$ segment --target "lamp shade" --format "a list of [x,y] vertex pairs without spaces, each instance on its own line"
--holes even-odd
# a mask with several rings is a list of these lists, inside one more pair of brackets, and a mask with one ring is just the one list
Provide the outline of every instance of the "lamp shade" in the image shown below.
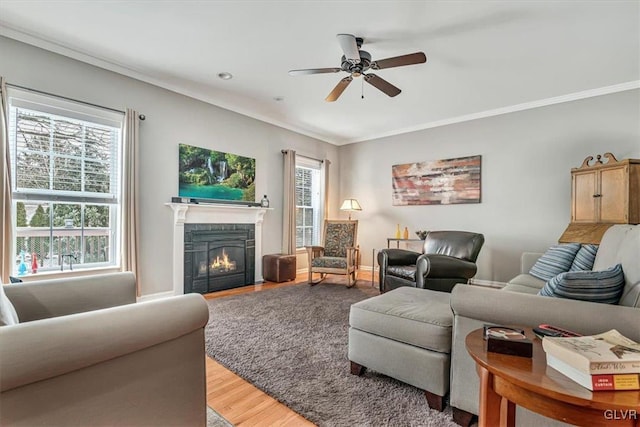
[[345,199],[342,204],[340,210],[349,211],[361,211],[362,209],[357,200],[355,199]]

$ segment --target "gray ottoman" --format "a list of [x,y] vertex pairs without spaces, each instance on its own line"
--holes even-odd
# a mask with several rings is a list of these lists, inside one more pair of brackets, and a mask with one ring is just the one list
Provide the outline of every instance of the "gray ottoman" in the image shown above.
[[401,287],[378,296],[367,299],[352,305],[350,310],[349,329],[348,357],[351,363],[351,374],[360,375],[368,368],[424,390],[429,406],[442,412],[445,405],[444,398],[449,390],[449,378],[453,315],[450,306],[450,293],[407,287]]

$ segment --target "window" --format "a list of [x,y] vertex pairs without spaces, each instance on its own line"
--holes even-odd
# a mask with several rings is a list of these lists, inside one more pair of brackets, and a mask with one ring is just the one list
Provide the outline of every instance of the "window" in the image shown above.
[[297,156],[296,163],[296,247],[301,248],[308,245],[318,245],[319,243],[322,222],[323,208],[323,179],[320,161]]
[[13,89],[9,92],[9,141],[11,153],[11,162],[15,241],[15,275],[31,274],[33,266],[39,271],[66,269],[72,264],[74,269],[119,265],[120,167],[122,114],[21,90]]

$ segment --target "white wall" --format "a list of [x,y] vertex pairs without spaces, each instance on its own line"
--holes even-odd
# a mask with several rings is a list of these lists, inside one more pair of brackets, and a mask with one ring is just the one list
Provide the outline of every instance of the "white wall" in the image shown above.
[[[340,197],[355,196],[364,209],[355,216],[359,219],[359,241],[363,254],[363,265],[371,265],[372,249],[386,247],[386,237],[394,237],[397,223],[409,228],[411,237],[415,237],[414,231],[419,229],[436,230],[455,229],[482,232],[485,236],[485,244],[480,254],[477,278],[505,281],[519,273],[519,258],[522,251],[543,251],[560,237],[570,220],[570,168],[579,167],[586,156],[611,152],[620,160],[626,158],[640,158],[640,90],[625,92],[524,111],[340,147],[341,171]],[[482,200],[481,204],[429,206],[391,206],[391,167],[395,164],[459,157],[482,154]]]
[[[141,263],[141,288],[144,295],[171,290],[172,211],[163,204],[178,194],[178,142],[256,158],[256,196],[259,200],[266,193],[274,210],[266,213],[263,230],[263,253],[280,252],[282,236],[282,149],[291,148],[304,155],[320,159],[328,158],[332,162],[330,181],[336,183],[339,179],[338,150],[335,146],[183,96],[167,90],[0,36],[0,73],[10,83],[121,110],[132,107],[147,117],[140,127]],[[331,199],[330,208],[336,209],[338,195],[337,190]]]
[[[579,166],[585,157],[610,151],[619,158],[640,158],[640,91],[636,90],[520,112],[381,139],[337,147],[114,73],[0,36],[0,73],[11,83],[118,109],[132,107],[148,117],[141,125],[141,192],[142,290],[145,295],[171,290],[170,269],[172,220],[170,209],[164,206],[177,192],[177,144],[184,143],[255,157],[257,162],[257,197],[268,194],[274,209],[265,217],[263,247],[264,253],[279,252],[281,247],[282,163],[280,149],[291,148],[304,155],[332,160],[330,218],[347,217],[337,210],[343,197],[356,197],[365,209],[352,215],[360,220],[359,239],[365,265],[371,265],[371,249],[386,247],[386,238],[394,236],[396,223],[409,227],[411,234],[418,229],[464,229],[485,233],[486,242],[479,259],[479,278],[505,280],[518,273],[519,254],[525,250],[543,250],[557,240],[569,221],[570,169]],[[471,155],[482,154],[482,203],[473,205],[395,207],[391,205],[391,165]]]

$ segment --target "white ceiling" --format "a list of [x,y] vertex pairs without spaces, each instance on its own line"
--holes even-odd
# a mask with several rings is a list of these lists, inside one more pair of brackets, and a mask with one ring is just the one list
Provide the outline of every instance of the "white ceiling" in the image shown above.
[[[547,104],[640,87],[640,1],[628,1],[153,1],[1,0],[0,5],[0,34],[8,36],[158,85],[246,115],[339,145]],[[375,73],[402,89],[401,95],[391,99],[370,85],[364,85],[364,99],[361,99],[361,78],[354,81],[336,103],[324,102],[325,97],[346,73],[289,77],[289,69],[339,67],[342,52],[334,35],[347,32],[366,39],[363,47],[375,60],[424,50],[429,60],[424,64],[381,70]],[[235,78],[226,82],[216,77],[218,72],[231,72]],[[276,102],[273,97],[284,97],[284,101]]]

